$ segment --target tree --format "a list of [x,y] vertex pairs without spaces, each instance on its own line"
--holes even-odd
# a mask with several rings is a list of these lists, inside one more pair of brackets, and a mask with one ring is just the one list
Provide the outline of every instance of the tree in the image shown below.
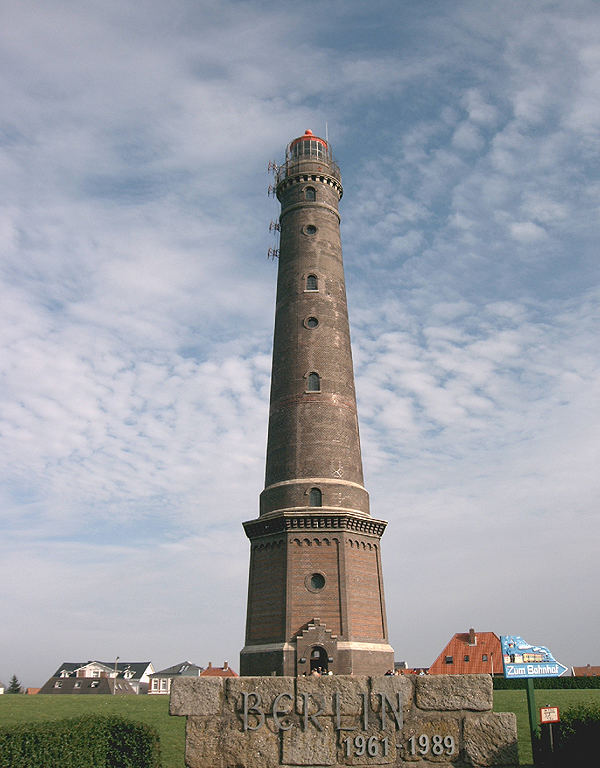
[[16,676],[13,674],[8,687],[5,693],[12,694],[18,694],[22,693],[22,689],[21,685]]

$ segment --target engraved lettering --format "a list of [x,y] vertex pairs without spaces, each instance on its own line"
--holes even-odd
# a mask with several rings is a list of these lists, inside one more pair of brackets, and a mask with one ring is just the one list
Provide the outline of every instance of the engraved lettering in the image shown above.
[[290,699],[290,705],[293,701],[292,696],[288,693],[281,693],[274,699],[272,714],[274,723],[277,729],[283,731],[288,730],[292,727],[292,723],[288,719],[288,723],[286,726],[279,718],[283,716],[291,714],[291,709],[283,710],[285,709],[279,709],[281,701],[285,698]]
[[334,700],[336,719],[336,731],[352,731],[356,729],[353,727],[341,727],[340,693],[337,690],[334,694]]
[[309,718],[317,729],[317,730],[322,731],[322,727],[316,718],[323,713],[324,709],[314,696],[312,696],[313,700],[317,703],[317,711],[311,715],[309,712],[309,698],[312,695],[308,693],[302,693],[303,701],[304,727],[307,731]]
[[368,694],[363,692],[362,694],[363,702],[363,730],[368,730],[369,722],[369,709]]
[[[243,704],[243,731],[254,731],[259,729],[265,722],[265,716],[261,706],[262,701],[259,693],[255,692],[242,692]],[[249,714],[252,714],[256,716],[258,721],[255,726],[250,726],[248,719]],[[255,699],[252,706],[249,705],[249,700],[252,695]]]
[[394,704],[385,693],[380,693],[381,701],[381,726],[383,731],[386,727],[386,702],[389,707],[395,719],[398,730],[402,730],[402,706],[400,693],[397,694],[398,698],[398,708],[394,710]]

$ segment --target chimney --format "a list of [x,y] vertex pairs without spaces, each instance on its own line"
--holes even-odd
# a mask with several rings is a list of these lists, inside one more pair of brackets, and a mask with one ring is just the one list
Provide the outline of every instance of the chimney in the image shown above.
[[224,661],[223,669],[226,670],[228,669],[228,661]]
[[212,662],[209,661],[208,666],[209,669],[212,668]]
[[472,646],[477,644],[477,639],[476,637],[474,628],[470,628],[469,631],[469,637],[468,644]]

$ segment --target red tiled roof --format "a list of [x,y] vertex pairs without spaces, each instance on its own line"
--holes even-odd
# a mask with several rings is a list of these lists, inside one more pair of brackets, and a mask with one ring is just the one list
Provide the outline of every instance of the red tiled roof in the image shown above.
[[573,666],[573,674],[575,677],[594,676],[600,676],[600,666],[594,666],[589,664],[585,666]]
[[201,672],[199,676],[204,677],[208,676],[231,677],[237,677],[238,675],[235,671],[230,668],[226,661],[223,667],[214,667],[210,661],[209,665]]
[[[471,630],[466,633],[456,633],[430,667],[429,674],[476,674],[485,673],[497,675],[503,674],[502,655],[499,637],[493,632],[477,632]],[[446,659],[452,659],[451,663],[447,663]]]

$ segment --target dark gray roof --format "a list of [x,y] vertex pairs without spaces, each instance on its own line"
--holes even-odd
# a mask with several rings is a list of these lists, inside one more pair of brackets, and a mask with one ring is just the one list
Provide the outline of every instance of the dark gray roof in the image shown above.
[[[130,679],[139,681],[146,670],[151,663],[150,661],[138,662],[119,662],[117,663],[118,677],[123,678],[125,671],[128,670],[135,672]],[[60,677],[62,671],[64,670],[70,673],[74,673],[79,668],[91,663],[97,663],[102,665],[113,671],[115,666],[115,662],[111,662],[96,660],[87,660],[89,661],[69,662],[63,662],[52,677]]]
[[42,687],[39,692],[42,694],[111,694],[115,693],[114,689],[115,683],[117,687],[116,692],[117,695],[135,695],[137,690],[128,682],[124,680],[116,680],[109,678],[80,678],[72,677],[64,678],[53,676]]
[[150,678],[157,677],[189,676],[197,678],[203,670],[203,668],[188,661],[184,661],[149,675]]

